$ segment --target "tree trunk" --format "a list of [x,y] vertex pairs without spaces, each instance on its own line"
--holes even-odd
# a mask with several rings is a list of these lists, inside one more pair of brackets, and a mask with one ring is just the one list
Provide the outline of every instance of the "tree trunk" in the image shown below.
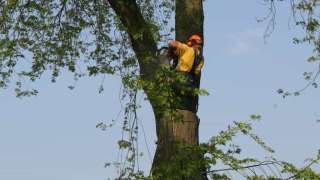
[[[170,118],[158,117],[156,114],[156,125],[158,141],[155,155],[152,167],[152,172],[156,179],[183,179],[190,180],[207,179],[204,166],[202,162],[203,158],[202,154],[198,147],[199,143],[199,133],[198,135],[199,120],[197,116],[194,112],[186,110],[177,110],[178,114],[182,116],[182,120],[178,120]],[[176,0],[176,15],[175,19],[176,39],[177,40],[185,43],[189,36],[193,34],[197,34],[203,36],[203,19],[204,21],[203,13],[202,0]]]

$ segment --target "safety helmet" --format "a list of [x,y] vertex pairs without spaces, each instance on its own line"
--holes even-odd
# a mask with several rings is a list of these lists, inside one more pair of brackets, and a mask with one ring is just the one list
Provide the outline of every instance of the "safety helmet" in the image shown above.
[[187,41],[188,46],[190,46],[190,47],[194,45],[194,44],[198,44],[202,45],[202,37],[201,39],[200,35],[194,34],[195,35],[191,35],[188,39],[188,43]]

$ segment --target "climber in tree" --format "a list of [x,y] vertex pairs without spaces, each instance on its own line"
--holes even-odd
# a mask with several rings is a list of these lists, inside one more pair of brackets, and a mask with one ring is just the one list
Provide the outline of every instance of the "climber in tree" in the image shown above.
[[[185,81],[178,81],[175,86],[175,92],[179,99],[178,105],[177,109],[188,110],[196,113],[198,109],[198,95],[193,93],[195,89],[199,89],[200,85],[201,70],[204,64],[204,61],[202,53],[203,43],[202,38],[198,35],[191,35],[188,39],[187,44],[185,44],[175,40],[170,40],[168,43],[169,47],[172,51],[175,56],[177,56],[177,62],[175,63],[173,68],[177,71],[178,74],[184,77]],[[191,93],[187,90],[192,90]]]

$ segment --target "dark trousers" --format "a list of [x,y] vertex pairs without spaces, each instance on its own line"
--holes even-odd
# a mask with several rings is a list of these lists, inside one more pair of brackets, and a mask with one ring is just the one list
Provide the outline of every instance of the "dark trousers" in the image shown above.
[[175,95],[177,98],[176,109],[187,110],[191,111],[195,113],[197,112],[198,100],[198,96],[199,95],[195,94],[195,90],[197,87],[196,81],[194,77],[190,73],[184,72],[178,72],[180,77],[181,76],[183,77],[182,79],[184,80],[177,80],[174,85],[174,89]]

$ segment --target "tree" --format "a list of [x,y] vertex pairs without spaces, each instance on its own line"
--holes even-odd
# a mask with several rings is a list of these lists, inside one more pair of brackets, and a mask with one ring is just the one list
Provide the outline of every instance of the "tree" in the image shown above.
[[[165,168],[176,156],[179,151],[176,144],[177,142],[190,145],[198,145],[198,124],[196,115],[193,112],[185,110],[179,112],[183,117],[182,122],[177,122],[173,120],[171,115],[167,116],[164,115],[168,108],[163,108],[163,99],[166,95],[159,95],[158,92],[153,89],[150,90],[150,85],[148,82],[143,88],[148,97],[153,108],[156,121],[158,143],[153,164],[153,174],[161,179],[167,176],[164,174],[170,174],[172,177],[172,172],[167,173]],[[161,62],[157,57],[156,53],[157,49],[157,43],[153,36],[153,32],[149,29],[145,18],[141,15],[141,11],[135,1],[109,1],[111,7],[119,17],[121,22],[127,30],[129,36],[132,44],[132,47],[137,57],[140,67],[140,73],[142,76],[142,80],[150,82],[156,81],[156,74],[161,66]],[[185,42],[190,35],[195,34],[203,35],[203,9],[201,0],[196,0],[188,1],[178,0],[175,5],[176,9],[175,27],[176,31],[176,39]],[[137,34],[140,34],[141,38],[136,38]],[[195,175],[200,178],[199,172]],[[192,23],[190,26],[190,20]]]
[[[166,115],[166,111],[171,110],[167,105],[166,94],[155,90],[155,82],[159,82],[158,74],[164,62],[160,61],[157,53],[159,42],[164,39],[160,35],[161,22],[155,22],[154,12],[158,6],[168,13],[174,4],[170,1],[163,1],[159,3],[155,1],[117,0],[73,1],[66,0],[56,1],[23,1],[12,0],[5,2],[1,0],[1,60],[1,87],[5,87],[14,73],[16,65],[25,57],[26,53],[31,53],[33,60],[31,70],[27,71],[23,70],[16,75],[20,77],[28,77],[31,81],[35,81],[48,69],[52,70],[52,82],[59,75],[60,69],[66,67],[78,78],[84,75],[77,72],[77,60],[83,56],[87,56],[87,61],[92,61],[96,65],[87,67],[90,76],[100,73],[114,74],[118,72],[122,73],[125,68],[130,72],[122,74],[123,83],[129,89],[135,91],[138,84],[144,90],[153,108],[157,126],[158,144],[153,165],[153,175],[161,177],[167,174],[163,169],[175,156],[175,152],[178,148],[177,143],[192,145],[198,145],[198,122],[195,114],[189,111],[177,111],[183,117],[182,122],[174,122],[171,115]],[[202,0],[196,0],[188,1],[178,0],[175,5],[176,9],[176,38],[184,43],[191,34],[203,34],[203,17]],[[16,81],[17,96],[33,95],[37,94],[37,90],[23,91],[21,81]],[[88,33],[93,40],[89,42],[83,40],[84,33]],[[120,39],[113,38],[111,33],[113,30],[120,34]],[[125,50],[131,47],[133,51]],[[119,48],[117,43],[122,43]],[[139,68],[139,74],[135,73]],[[135,81],[139,79],[140,84]],[[193,22],[190,27],[190,20]],[[127,144],[122,141],[122,145]]]
[[[175,7],[175,27],[176,39],[184,42],[190,34],[203,34],[203,17],[202,0],[176,0],[174,5],[170,0],[157,1],[147,0],[97,0],[91,1],[85,0],[35,1],[27,0],[23,1],[11,0],[5,2],[1,0],[0,37],[1,56],[0,69],[1,80],[0,86],[5,87],[16,76],[20,78],[28,78],[32,81],[38,80],[45,71],[52,71],[52,83],[58,77],[61,70],[65,68],[72,72],[77,79],[85,75],[79,71],[78,66],[85,66],[90,76],[101,74],[111,74],[120,75],[125,88],[125,94],[129,99],[125,113],[135,116],[136,104],[136,92],[141,89],[145,92],[154,112],[157,128],[158,144],[152,168],[152,177],[159,179],[181,178],[190,179],[205,179],[208,166],[216,164],[216,159],[221,159],[233,169],[240,169],[243,164],[257,162],[251,159],[237,159],[232,156],[241,152],[238,148],[225,152],[216,146],[224,145],[235,135],[240,132],[250,136],[266,149],[271,151],[259,138],[250,132],[251,128],[250,123],[238,122],[208,143],[198,146],[198,122],[195,114],[191,112],[172,109],[172,90],[170,86],[170,77],[175,78],[175,74],[163,65],[158,53],[158,46],[166,42],[167,37],[160,28],[166,27],[173,7]],[[136,155],[133,146],[135,126],[124,119],[124,129],[129,131],[130,136],[128,140],[119,141],[120,148],[128,148],[133,153],[128,157],[128,161],[134,161]],[[38,94],[36,90],[24,91],[21,81],[16,80],[16,96],[25,96]],[[17,66],[24,58],[31,55],[33,60],[30,68],[21,69]],[[122,178],[126,176],[136,176],[133,166],[125,171]],[[167,17],[157,21],[158,14],[165,14]],[[204,153],[217,156],[209,156],[203,158]],[[82,58],[86,58],[85,62],[78,62]],[[260,119],[258,115],[251,119]],[[218,174],[211,175],[217,178]],[[157,12],[158,7],[161,12]]]

